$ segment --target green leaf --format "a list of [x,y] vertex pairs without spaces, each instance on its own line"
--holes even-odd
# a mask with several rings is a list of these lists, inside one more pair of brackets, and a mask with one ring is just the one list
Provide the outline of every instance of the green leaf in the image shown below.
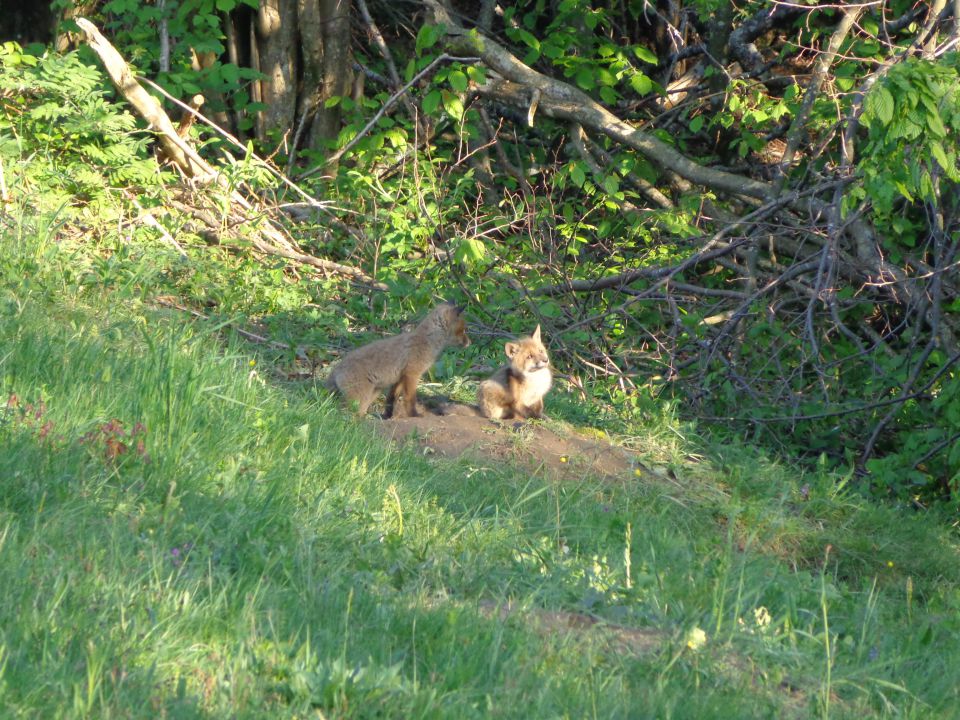
[[693,133],[699,132],[702,128],[704,124],[704,118],[702,115],[698,115],[690,120],[689,124],[689,128]]
[[423,112],[429,115],[434,113],[437,109],[442,99],[441,91],[437,90],[432,90],[423,98],[422,105]]
[[619,98],[618,93],[608,86],[602,86],[598,92],[601,98],[606,104],[611,105],[615,104]]
[[658,64],[657,56],[647,48],[643,46],[637,45],[632,48],[634,53],[637,57],[639,59],[649,64],[655,65]]
[[630,77],[629,83],[634,91],[639,95],[645,95],[651,91],[653,86],[652,80],[648,76],[638,72]]
[[947,131],[939,115],[940,114],[928,112],[926,118],[929,129],[939,138],[945,137],[947,135]]
[[596,71],[596,76],[600,85],[613,86],[616,84],[617,80],[613,73],[605,68],[598,68]]
[[906,186],[903,182],[899,180],[895,180],[894,185],[904,198],[913,203],[913,198],[911,194]]
[[952,164],[949,160],[944,149],[939,141],[934,141],[930,143],[930,149],[933,156],[940,166],[940,167],[949,172]]
[[469,79],[480,85],[484,84],[486,80],[485,71],[483,67],[472,65],[467,67],[466,73]]
[[539,52],[540,48],[540,43],[535,36],[526,30],[517,27],[514,32],[525,45]]
[[894,109],[895,105],[893,96],[885,86],[880,86],[873,95],[872,109],[879,121],[885,126],[889,125],[893,118]]
[[468,79],[466,74],[459,70],[452,70],[447,78],[450,85],[456,92],[466,92],[468,85]]
[[459,96],[453,93],[446,91],[441,92],[444,108],[451,117],[458,121],[462,120],[464,112],[464,107],[463,102]]
[[455,259],[465,265],[472,266],[482,262],[485,255],[485,247],[482,241],[478,238],[465,238],[460,242],[455,253]]
[[550,39],[546,39],[542,44],[541,50],[544,56],[552,60],[556,60],[564,56],[565,52],[563,47],[555,43],[550,41]]
[[581,67],[577,72],[575,78],[577,85],[584,90],[589,90],[594,88],[596,83],[595,82],[593,71],[588,67]]
[[585,171],[581,163],[575,163],[572,167],[570,172],[571,178],[576,186],[582,187],[585,181],[586,177]]
[[440,36],[440,27],[435,25],[422,25],[419,31],[416,40],[415,50],[418,55],[423,51],[433,46],[438,40]]

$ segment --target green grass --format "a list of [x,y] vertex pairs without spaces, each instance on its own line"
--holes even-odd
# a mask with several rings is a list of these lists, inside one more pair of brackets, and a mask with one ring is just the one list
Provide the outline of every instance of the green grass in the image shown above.
[[[0,530],[0,713],[4,717],[286,718],[321,717],[568,718],[949,717],[956,714],[960,676],[960,569],[956,533],[942,517],[867,504],[836,476],[800,474],[741,447],[710,448],[665,413],[637,424],[558,395],[554,410],[560,420],[594,419],[639,451],[652,472],[627,482],[589,478],[560,482],[513,468],[432,459],[388,445],[333,404],[313,382],[283,383],[253,347],[206,323],[155,306],[150,297],[170,290],[157,255],[57,246],[50,231],[18,228],[0,246]],[[591,629],[571,628],[558,613],[578,613],[600,621]],[[630,629],[645,631],[642,647],[622,641]]]

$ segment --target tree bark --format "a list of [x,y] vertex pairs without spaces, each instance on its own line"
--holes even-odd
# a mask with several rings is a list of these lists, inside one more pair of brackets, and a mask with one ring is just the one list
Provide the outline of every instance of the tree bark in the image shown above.
[[316,116],[312,125],[310,144],[311,148],[317,148],[327,141],[335,139],[339,133],[341,122],[341,108],[340,104],[327,108],[324,103],[332,97],[346,97],[350,95],[353,79],[352,60],[350,50],[350,16],[351,4],[350,0],[319,0],[321,17],[323,21],[323,51],[319,100]]
[[260,141],[266,141],[269,135],[286,133],[293,126],[297,96],[297,48],[298,42],[296,0],[261,0],[256,22],[256,36],[261,71],[265,77],[259,81],[261,101],[267,106],[258,116],[257,134]]

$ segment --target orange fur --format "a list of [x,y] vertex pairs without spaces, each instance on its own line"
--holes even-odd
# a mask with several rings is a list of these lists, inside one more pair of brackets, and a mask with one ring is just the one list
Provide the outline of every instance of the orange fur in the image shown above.
[[364,416],[379,390],[387,390],[385,418],[393,415],[397,398],[403,397],[408,417],[419,416],[416,401],[416,390],[421,377],[433,364],[445,348],[452,345],[469,346],[462,309],[449,303],[442,303],[433,309],[415,329],[409,332],[381,339],[355,349],[342,358],[333,368],[326,382],[327,388],[338,391],[348,402],[355,402],[358,414]]
[[543,399],[553,383],[547,351],[541,340],[539,324],[533,334],[517,341],[505,343],[505,352],[511,363],[501,368],[492,376],[479,385],[477,399],[481,414],[488,418],[499,419],[543,417]]

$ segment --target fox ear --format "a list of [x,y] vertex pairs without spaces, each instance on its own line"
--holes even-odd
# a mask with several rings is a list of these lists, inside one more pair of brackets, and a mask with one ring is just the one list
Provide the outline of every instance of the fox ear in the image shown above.
[[540,332],[540,325],[538,324],[532,335],[532,338],[537,341],[540,341],[541,337]]
[[467,306],[461,305],[454,305],[454,308],[458,316],[462,314],[465,310]]
[[505,344],[505,352],[508,358],[512,358],[516,355],[519,350],[519,345],[510,341]]

